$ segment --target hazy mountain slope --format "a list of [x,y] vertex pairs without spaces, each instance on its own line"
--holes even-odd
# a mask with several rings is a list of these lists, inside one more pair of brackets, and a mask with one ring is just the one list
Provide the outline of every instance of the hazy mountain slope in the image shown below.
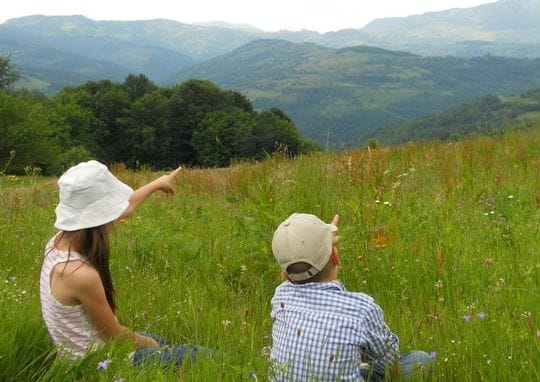
[[52,94],[65,86],[79,84],[94,79],[108,78],[114,80],[119,80],[129,73],[128,68],[109,62],[103,61],[56,49],[48,45],[46,40],[27,33],[22,33],[16,28],[1,25],[0,30],[0,53],[7,52],[11,60],[21,72],[22,84],[27,87],[40,90],[48,94]]
[[191,77],[206,78],[215,82],[220,86],[234,89],[248,95],[256,107],[265,108],[276,105],[286,111],[304,133],[325,144],[328,137],[333,144],[354,144],[353,138],[368,134],[378,127],[405,118],[415,118],[430,112],[437,111],[487,93],[508,95],[522,92],[530,88],[540,86],[540,59],[515,59],[489,56],[472,59],[452,58],[425,58],[411,54],[366,47],[349,48],[338,50],[310,44],[296,44],[279,40],[258,40],[225,55],[184,69],[173,80],[181,81]]
[[[204,59],[225,53],[254,39],[248,32],[227,28],[209,27],[185,24],[176,21],[159,19],[155,20],[129,21],[95,21],[82,16],[30,16],[6,21],[5,25],[16,26],[26,30],[30,29],[36,33],[49,39],[58,39],[64,43],[68,43],[74,38],[100,39],[104,42],[124,43],[129,45],[146,46],[166,49],[176,52],[192,59]],[[78,47],[77,43],[75,42],[69,45],[70,49]]]
[[[38,45],[44,49],[49,48],[68,53],[84,56],[94,60],[104,61],[124,67],[130,72],[141,72],[158,81],[162,80],[178,70],[185,65],[193,63],[194,59],[174,50],[157,45],[132,42],[128,39],[122,39],[105,30],[100,30],[98,22],[79,16],[67,17],[54,17],[34,16],[9,21],[0,26],[0,40],[7,40],[20,45]],[[19,59],[13,61],[20,66],[29,66]]]
[[[448,28],[444,33],[449,37],[458,36],[462,33],[457,27],[463,27],[467,26],[478,31],[493,31],[524,30],[540,27],[540,0],[500,0],[470,8],[458,8],[399,18],[385,18],[375,20],[364,27],[363,31],[369,34],[376,34],[388,33],[392,31],[408,31],[412,33],[421,34],[417,31],[427,28],[438,29],[444,26]],[[539,36],[530,36],[533,41],[539,41]]]
[[[427,54],[466,54],[468,50],[459,50],[451,45],[459,42],[462,46],[479,42],[487,42],[491,44],[478,47],[473,53],[485,53],[509,55],[538,55],[538,44],[540,44],[540,0],[502,0],[470,8],[445,10],[440,12],[433,12],[401,18],[386,18],[375,20],[360,30],[366,34],[365,39],[367,43],[392,49],[402,49]],[[519,49],[511,48],[515,44],[520,45]]]

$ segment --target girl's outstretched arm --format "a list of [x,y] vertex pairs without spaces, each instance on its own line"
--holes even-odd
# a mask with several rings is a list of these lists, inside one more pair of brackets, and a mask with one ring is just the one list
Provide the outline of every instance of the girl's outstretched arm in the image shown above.
[[134,191],[132,195],[129,200],[129,205],[120,217],[119,219],[126,218],[132,214],[150,195],[159,190],[168,194],[174,194],[174,185],[173,183],[177,175],[180,171],[182,167],[178,167],[177,169],[171,172],[156,179]]

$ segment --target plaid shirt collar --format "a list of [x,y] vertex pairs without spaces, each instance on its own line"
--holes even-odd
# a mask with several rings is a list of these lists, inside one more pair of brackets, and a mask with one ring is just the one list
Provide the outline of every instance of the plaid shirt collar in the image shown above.
[[345,287],[343,285],[340,281],[336,280],[328,282],[311,282],[304,284],[296,284],[292,283],[289,281],[285,281],[285,283],[287,283],[295,287],[303,288],[313,290],[333,290],[346,291]]

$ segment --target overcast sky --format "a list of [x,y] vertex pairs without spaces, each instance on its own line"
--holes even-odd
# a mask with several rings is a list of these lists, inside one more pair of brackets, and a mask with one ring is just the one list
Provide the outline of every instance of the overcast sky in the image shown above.
[[52,15],[67,15],[80,14],[96,20],[139,20],[159,18],[170,19],[186,23],[205,22],[218,20],[233,23],[247,23],[266,31],[307,29],[323,32],[348,28],[358,28],[377,18],[403,16],[453,8],[464,8],[494,2],[496,0],[158,0],[146,1],[132,0],[128,1],[120,0],[3,0],[0,9],[0,24],[8,19],[35,14]]

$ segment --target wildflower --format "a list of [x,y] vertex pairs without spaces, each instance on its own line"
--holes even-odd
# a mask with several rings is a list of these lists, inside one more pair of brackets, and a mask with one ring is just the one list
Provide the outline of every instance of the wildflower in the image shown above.
[[263,358],[268,359],[270,358],[272,348],[270,347],[272,346],[264,346],[262,349],[261,353],[263,357]]
[[510,199],[510,200],[514,198],[514,196],[512,195],[510,195],[509,194],[508,199]]
[[437,289],[441,289],[443,287],[443,283],[442,280],[438,280],[435,284],[435,288]]
[[223,319],[222,324],[224,328],[225,329],[226,329],[230,326],[231,322],[230,320],[224,320]]
[[430,359],[432,359],[433,360],[437,358],[437,352],[433,351],[431,353],[430,351],[429,358]]
[[250,371],[249,373],[249,377],[250,379],[254,379],[256,381],[258,380],[257,376],[255,372],[256,371]]
[[113,381],[114,382],[125,382],[125,379],[124,378],[120,378]]
[[478,313],[477,317],[482,320],[488,316],[488,314],[483,312],[479,312],[481,313]]
[[471,320],[472,316],[469,314],[467,314],[462,317],[463,321],[467,322]]
[[386,201],[385,200],[384,205],[391,207],[392,205],[390,202]]
[[374,201],[376,202],[375,203],[379,204],[380,202],[380,200],[378,199]]
[[540,330],[537,330],[536,335],[537,338],[540,338]]
[[97,370],[104,370],[108,368],[108,366],[113,362],[109,359],[105,359],[105,360],[98,362]]
[[487,258],[485,259],[485,263],[487,266],[491,266],[493,263],[493,259],[491,258]]

